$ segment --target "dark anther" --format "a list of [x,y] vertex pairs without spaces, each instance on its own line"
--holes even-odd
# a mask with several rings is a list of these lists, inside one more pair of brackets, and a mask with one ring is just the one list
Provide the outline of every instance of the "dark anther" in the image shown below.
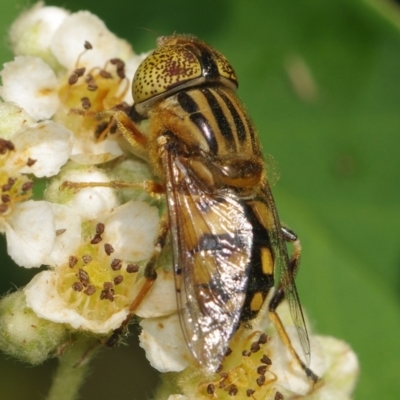
[[236,386],[232,384],[229,389],[228,392],[230,396],[236,396],[238,392],[238,390],[237,386]]
[[69,259],[69,267],[72,268],[77,264],[78,260],[78,258],[74,256],[70,256]]
[[284,398],[284,397],[278,390],[275,395],[274,400],[283,400]]
[[102,240],[102,238],[100,234],[96,234],[90,242],[92,244],[97,244],[101,242]]
[[113,261],[111,263],[111,268],[115,271],[120,270],[122,266],[122,261],[119,259],[113,259]]
[[34,165],[35,164],[37,160],[35,159],[28,158],[27,163],[26,162],[27,166],[28,166],[30,167]]
[[126,271],[129,273],[135,273],[139,271],[139,266],[136,264],[128,264],[126,268]]
[[256,352],[260,350],[260,345],[258,341],[257,342],[253,342],[251,345],[251,352],[255,353]]
[[80,282],[74,282],[72,286],[72,288],[73,290],[78,292],[82,291],[84,287],[82,283]]
[[85,271],[83,269],[79,269],[78,273],[77,275],[79,280],[85,287],[88,286],[89,282],[89,274]]
[[10,198],[11,199],[9,195],[7,194],[3,194],[2,196],[1,194],[1,199],[3,203],[7,203],[10,202]]
[[104,243],[104,248],[107,255],[109,255],[113,253],[114,251],[114,249],[111,244],[107,243],[105,245]]
[[80,68],[75,69],[74,74],[75,74],[79,77],[83,76],[86,70],[86,68],[84,67]]
[[105,228],[105,227],[104,223],[98,223],[96,226],[96,233],[98,234],[102,234],[104,232]]
[[84,97],[82,98],[81,99],[81,104],[83,109],[86,110],[90,109],[91,107],[91,103],[88,97]]
[[68,83],[69,85],[73,85],[78,81],[79,77],[75,72],[72,74],[71,74],[68,80]]
[[260,363],[261,362],[267,365],[271,365],[272,363],[271,359],[266,355],[264,354],[262,358],[260,359]]
[[247,397],[251,397],[255,392],[255,390],[251,389],[247,389],[246,392]]
[[262,365],[257,368],[257,373],[260,375],[265,375],[265,374],[267,370],[267,366],[266,365]]
[[100,74],[100,76],[106,79],[110,79],[112,76],[110,72],[109,74],[109,72],[105,70],[101,70],[99,74]]
[[257,341],[261,344],[265,344],[267,341],[267,335],[264,333],[263,332],[260,336],[259,340]]
[[89,296],[94,294],[96,291],[95,287],[92,285],[88,285],[88,286],[84,292],[85,294],[89,295]]
[[83,262],[86,264],[90,263],[92,261],[92,257],[89,255],[83,255],[82,258]]
[[29,182],[26,182],[22,185],[21,190],[25,192],[32,189],[33,185],[33,182],[31,181],[27,181]]
[[257,378],[256,382],[258,386],[263,386],[264,382],[265,384],[266,379],[264,375],[261,375]]
[[210,383],[207,387],[207,394],[214,394],[215,392],[215,388],[214,384]]

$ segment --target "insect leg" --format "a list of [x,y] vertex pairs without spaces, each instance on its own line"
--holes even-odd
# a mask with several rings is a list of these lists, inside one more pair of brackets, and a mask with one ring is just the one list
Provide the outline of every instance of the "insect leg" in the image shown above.
[[286,242],[290,242],[293,244],[294,248],[292,253],[290,259],[289,269],[294,278],[296,276],[298,269],[300,260],[301,250],[301,246],[300,241],[297,236],[293,231],[286,227],[281,227],[281,230],[283,235]]
[[274,302],[275,295],[269,306],[269,316],[271,320],[274,324],[281,339],[287,349],[288,349],[292,356],[298,363],[304,371],[309,378],[315,383],[320,379],[301,359],[294,348],[283,324],[279,316],[276,311],[275,307],[278,305]]
[[109,347],[111,347],[115,345],[129,323],[135,311],[145,298],[157,277],[156,264],[158,258],[165,245],[166,240],[169,229],[168,217],[166,212],[164,212],[159,224],[157,236],[155,240],[154,251],[144,270],[144,275],[145,281],[139,291],[129,308],[129,313],[128,315],[119,328],[117,328],[107,340],[105,344]]
[[100,182],[79,182],[65,181],[61,184],[60,189],[68,189],[79,190],[90,187],[108,187],[114,189],[118,189],[133,188],[141,189],[145,191],[149,194],[156,197],[161,194],[165,193],[165,189],[164,185],[154,181],[150,180],[145,180],[141,182],[118,181]]
[[[118,127],[118,128],[130,145],[130,146],[134,148],[138,154],[146,155],[148,150],[148,141],[145,135],[141,132],[124,111],[119,110],[119,111],[112,110],[98,114],[103,117],[110,116],[110,121],[105,129],[101,134],[101,138],[107,135],[115,121]],[[78,190],[89,187],[107,187],[115,189],[134,188],[142,189],[153,196],[157,196],[165,192],[165,186],[159,183],[151,180],[145,180],[140,182],[115,181],[105,182],[78,182],[64,181],[60,187],[60,189],[73,189]]]
[[135,150],[135,154],[139,155],[142,159],[147,159],[148,147],[148,138],[140,130],[128,115],[125,111],[119,110],[109,110],[97,114],[97,118],[104,119],[109,117],[109,121],[106,127],[101,131],[100,135],[97,139],[98,142],[105,138],[110,131],[116,126],[120,132],[128,142],[131,147]]
[[[281,227],[282,234],[286,242],[290,242],[293,244],[294,248],[289,261],[289,266],[288,273],[292,275],[293,279],[294,279],[297,273],[299,267],[301,251],[301,245],[300,241],[297,236],[293,231],[286,227]],[[275,310],[284,299],[284,291],[282,285],[280,285],[277,290],[271,302],[275,304],[274,308]]]
[[141,132],[126,113],[122,111],[116,111],[112,116],[116,123],[120,131],[132,148],[145,154],[147,154],[148,148],[148,140],[146,136]]
[[[269,317],[274,324],[282,341],[293,357],[298,363],[310,379],[315,383],[320,379],[301,359],[294,348],[283,324],[276,310],[279,305],[285,298],[284,290],[281,283],[271,300],[269,306]],[[281,228],[285,241],[292,242],[294,246],[294,250],[289,261],[289,267],[287,273],[290,274],[293,280],[297,273],[299,265],[301,250],[301,245],[296,233],[285,227]]]

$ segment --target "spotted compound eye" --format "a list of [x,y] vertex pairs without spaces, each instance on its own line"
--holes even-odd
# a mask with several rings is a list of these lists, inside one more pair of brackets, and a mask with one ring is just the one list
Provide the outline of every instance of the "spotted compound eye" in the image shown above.
[[233,68],[227,59],[219,52],[214,49],[210,49],[212,53],[212,57],[214,61],[217,66],[219,75],[220,77],[225,78],[233,83],[236,87],[238,86],[238,82],[237,77]]
[[220,53],[206,44],[192,37],[180,36],[162,37],[158,39],[159,48],[149,55],[141,64],[137,70],[133,80],[132,90],[134,102],[138,104],[159,95],[166,94],[170,91],[175,91],[182,86],[184,88],[207,82],[219,82],[234,88],[238,86],[237,77],[232,67],[225,57]]
[[139,67],[134,77],[133,84],[133,98],[135,103],[139,103],[166,92],[179,85],[202,76],[202,67],[198,58],[186,47],[177,45],[166,45],[156,50],[145,59]]

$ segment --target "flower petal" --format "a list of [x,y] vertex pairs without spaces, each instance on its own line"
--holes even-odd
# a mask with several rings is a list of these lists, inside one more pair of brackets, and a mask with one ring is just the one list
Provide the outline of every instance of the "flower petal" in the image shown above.
[[[306,375],[298,363],[293,361],[293,359],[287,348],[276,332],[270,339],[268,348],[270,352],[269,356],[272,361],[271,371],[279,377],[278,384],[282,392],[287,391],[301,395],[305,395],[311,391],[313,387],[313,383]],[[319,376],[323,376],[326,369],[325,361],[321,346],[319,342],[314,336],[309,336],[312,357],[311,358],[310,369]],[[286,331],[290,338],[293,346],[298,354],[302,357],[302,352],[300,343],[298,337],[297,330],[292,326],[286,326]]]
[[108,60],[116,57],[126,59],[133,55],[132,50],[129,44],[125,41],[118,38],[108,30],[104,23],[96,16],[87,11],[81,11],[71,15],[65,19],[55,34],[52,41],[51,48],[53,53],[62,65],[71,71],[76,68],[77,59],[83,51],[85,41],[90,43],[94,47],[79,58],[79,67],[103,67]]
[[[10,161],[20,173],[32,173],[38,177],[53,176],[57,174],[62,166],[67,162],[72,149],[73,141],[72,133],[62,125],[49,121],[45,121],[40,123],[32,125],[14,135],[12,139],[17,151],[13,155]],[[34,163],[31,166],[28,160],[30,160]]]
[[166,317],[145,319],[140,324],[143,329],[139,337],[140,341],[140,346],[146,351],[146,356],[152,366],[161,372],[177,372],[181,371],[187,367],[192,358],[184,339],[177,312]]
[[119,327],[128,315],[128,309],[123,309],[112,315],[107,321],[89,320],[72,308],[69,307],[59,295],[57,291],[58,275],[55,271],[44,271],[34,276],[34,277],[24,290],[26,297],[27,305],[40,317],[54,322],[70,324],[75,329],[83,329],[98,334],[106,334]]
[[47,58],[50,51],[50,45],[52,37],[54,33],[69,14],[69,12],[59,7],[43,6],[43,2],[39,2],[29,9],[21,14],[14,22],[11,27],[9,36],[11,45],[15,55],[30,55]]
[[[172,271],[161,271],[157,270],[157,277],[150,290],[142,302],[135,311],[135,315],[136,315],[142,318],[154,318],[169,315],[177,311],[177,305],[175,291],[175,283],[173,273]],[[143,282],[139,280],[137,286],[142,288]]]
[[113,257],[131,261],[138,261],[150,258],[154,250],[154,241],[159,221],[158,211],[156,207],[153,207],[144,202],[138,201],[130,201],[119,207],[109,215],[105,221],[106,229],[103,235],[104,242],[112,244],[114,250]]
[[53,115],[59,106],[59,100],[57,92],[58,83],[56,75],[53,71],[42,59],[31,56],[17,56],[15,60],[4,64],[4,67],[0,74],[2,78],[3,85],[0,89],[0,96],[6,101],[14,102],[25,109],[31,117],[36,120],[47,119]]
[[80,138],[76,140],[72,151],[71,160],[83,165],[92,165],[104,163],[112,160],[122,155],[123,153],[118,143],[114,140],[106,139],[96,143],[89,139],[85,141]]
[[53,249],[46,259],[45,264],[55,267],[66,263],[68,259],[69,255],[73,254],[74,250],[78,247],[81,242],[81,219],[74,211],[74,210],[64,205],[54,203],[50,203],[53,210],[55,223],[56,237]]
[[8,253],[17,264],[26,268],[39,267],[43,264],[53,248],[56,235],[53,211],[51,205],[45,201],[36,201],[31,200],[17,204],[12,214],[4,224],[4,228],[7,239],[7,249]]
[[335,338],[326,336],[317,336],[322,348],[326,361],[327,369],[320,384],[319,383],[311,394],[306,398],[310,400],[328,400],[332,399],[339,400],[349,400],[353,397],[351,395],[355,387],[359,371],[359,367],[357,357],[348,344]]

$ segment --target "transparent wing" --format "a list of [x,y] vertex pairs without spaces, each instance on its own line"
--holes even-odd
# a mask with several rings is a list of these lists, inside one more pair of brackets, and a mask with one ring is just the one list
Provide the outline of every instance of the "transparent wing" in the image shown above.
[[299,338],[306,361],[309,365],[310,357],[310,345],[304,317],[300,303],[299,296],[296,287],[293,273],[290,269],[288,255],[285,241],[282,232],[274,201],[268,183],[265,181],[263,191],[264,200],[273,214],[273,218],[275,222],[275,227],[270,232],[272,248],[275,250],[275,267],[279,272],[279,284],[283,288],[285,297],[289,304],[290,312],[299,336]]
[[178,306],[183,333],[191,351],[201,365],[211,371],[215,371],[224,356],[230,339],[238,324],[246,293],[252,243],[252,227],[246,219],[242,205],[231,192],[209,193],[193,171],[186,160],[171,149],[164,151],[163,162],[166,174],[166,191],[172,239],[175,278]]

